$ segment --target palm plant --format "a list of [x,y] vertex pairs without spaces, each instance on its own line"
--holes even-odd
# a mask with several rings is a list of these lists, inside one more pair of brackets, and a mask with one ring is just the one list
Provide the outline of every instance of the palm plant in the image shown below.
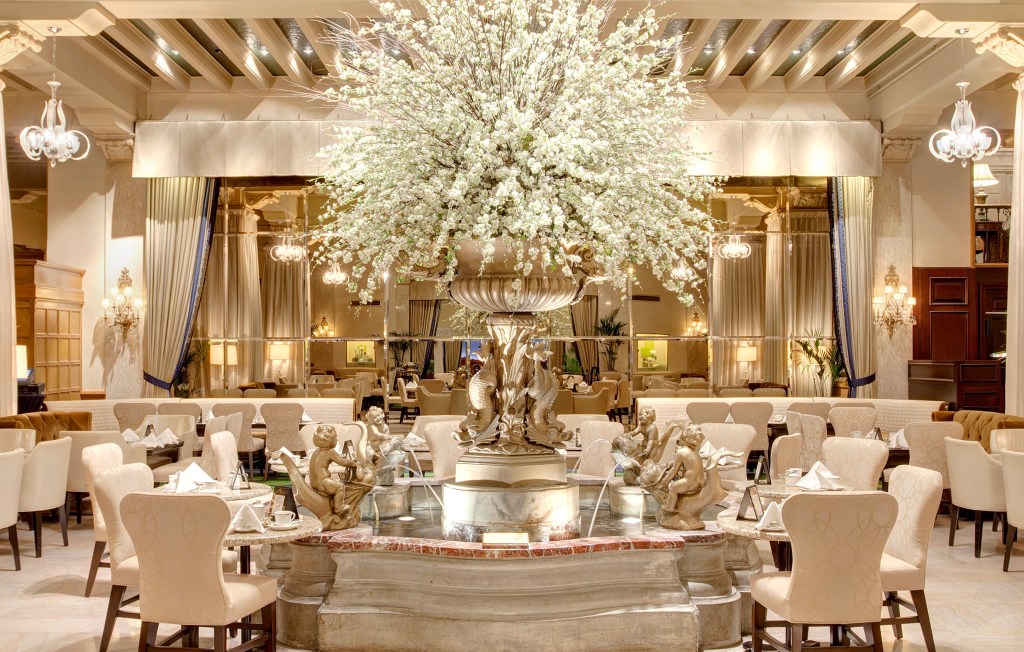
[[845,367],[841,351],[836,342],[833,338],[826,338],[820,328],[809,331],[805,331],[803,337],[795,339],[796,344],[800,347],[805,359],[801,370],[811,372],[815,377],[815,388],[817,393],[822,396],[826,396],[826,389],[830,389],[834,382],[845,376]]
[[[617,319],[619,308],[601,318],[595,328],[595,334],[599,336],[614,337],[621,337],[627,334],[628,323]],[[602,353],[606,360],[608,370],[614,370],[619,350],[622,342],[618,340],[606,340],[601,342],[602,348]]]

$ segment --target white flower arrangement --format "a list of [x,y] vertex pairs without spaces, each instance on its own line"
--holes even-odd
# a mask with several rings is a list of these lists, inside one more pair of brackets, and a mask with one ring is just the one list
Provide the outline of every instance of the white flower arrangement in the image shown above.
[[336,129],[336,141],[320,153],[327,159],[323,185],[330,196],[316,230],[319,262],[338,260],[352,267],[350,289],[369,301],[386,271],[405,276],[442,263],[441,278],[449,281],[457,271],[454,253],[461,241],[482,242],[486,262],[499,239],[514,250],[520,275],[535,273],[534,262],[568,273],[578,260],[573,244],[592,249],[595,263],[621,287],[632,265],[646,265],[689,306],[693,276],[672,271],[705,268],[711,219],[702,209],[715,180],[687,175],[698,157],[687,139],[687,118],[696,102],[681,71],[664,71],[666,54],[679,47],[679,38],[658,41],[659,25],[652,8],[616,25],[602,38],[611,4],[589,0],[421,0],[422,15],[390,2],[374,2],[382,18],[355,33],[339,29],[335,37],[346,56],[338,85],[323,96],[366,117],[360,127]]

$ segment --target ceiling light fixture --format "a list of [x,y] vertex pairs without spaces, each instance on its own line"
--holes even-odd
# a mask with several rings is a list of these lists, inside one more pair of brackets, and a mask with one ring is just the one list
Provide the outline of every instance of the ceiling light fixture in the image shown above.
[[327,271],[324,273],[323,278],[324,283],[330,285],[341,285],[349,283],[349,275],[342,270],[338,262],[334,261]]
[[290,233],[282,236],[280,243],[272,247],[270,251],[271,258],[278,262],[290,263],[300,261],[305,258],[305,248],[295,243],[293,235]]
[[990,126],[977,127],[971,104],[966,98],[966,90],[969,85],[964,78],[964,38],[969,30],[965,28],[960,28],[955,31],[960,37],[961,79],[956,85],[960,92],[960,99],[956,101],[950,128],[937,131],[929,141],[929,148],[934,157],[945,162],[952,162],[959,159],[962,166],[966,167],[968,161],[978,161],[987,156],[994,154],[1001,146],[1000,134]]
[[734,260],[749,257],[751,253],[751,249],[750,245],[741,241],[739,235],[733,234],[728,236],[728,240],[717,247],[716,253],[719,258],[730,260]]
[[756,51],[753,47],[751,47],[747,49],[746,54],[749,55],[753,55],[757,52]]
[[[20,133],[20,143],[26,155],[32,160],[39,160],[44,156],[49,160],[51,167],[55,167],[57,163],[69,160],[81,160],[89,156],[90,144],[88,137],[80,131],[67,129],[62,102],[56,97],[60,82],[56,81],[56,36],[62,30],[54,25],[48,29],[52,35],[52,79],[48,83],[51,90],[51,97],[45,104],[40,120],[40,125],[27,127]],[[77,155],[84,142],[85,151]]]

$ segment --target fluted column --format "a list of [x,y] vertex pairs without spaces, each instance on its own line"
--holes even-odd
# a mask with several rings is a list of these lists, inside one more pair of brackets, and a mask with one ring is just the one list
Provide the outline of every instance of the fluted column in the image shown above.
[[1017,93],[1014,133],[1013,175],[1012,182],[1010,244],[1008,279],[1007,336],[1006,411],[1011,414],[1021,414],[1024,409],[1024,366],[1020,357],[1024,352],[1024,333],[1021,329],[1024,310],[1024,284],[1020,278],[1024,261],[1024,179],[1024,149],[1021,145],[1021,140],[1024,135],[1024,73],[1012,84]]

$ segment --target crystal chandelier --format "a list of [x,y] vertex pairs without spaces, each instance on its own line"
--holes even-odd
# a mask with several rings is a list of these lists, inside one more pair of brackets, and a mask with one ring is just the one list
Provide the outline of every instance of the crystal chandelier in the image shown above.
[[698,313],[694,313],[691,323],[686,332],[686,336],[691,337],[702,337],[707,335],[708,331],[706,326],[703,322],[701,317]]
[[122,338],[126,341],[130,330],[138,325],[140,318],[140,312],[143,306],[143,300],[133,295],[132,281],[128,269],[123,268],[116,287],[112,287],[110,291],[111,297],[104,297],[101,304],[104,310],[104,319],[106,323],[115,325],[121,329]]
[[913,309],[916,304],[916,298],[909,295],[908,288],[904,285],[900,285],[900,280],[894,265],[890,265],[885,280],[884,296],[873,296],[874,323],[879,326],[884,326],[891,339],[896,329],[902,326],[914,326],[917,322],[913,314]]
[[697,279],[697,273],[689,266],[680,261],[679,265],[672,269],[670,274],[673,279],[681,282],[690,283]]
[[741,242],[739,235],[734,234],[728,236],[727,241],[719,245],[716,251],[716,255],[720,258],[732,260],[749,257],[751,253],[751,248],[749,244]]
[[327,317],[324,315],[319,322],[314,322],[311,328],[311,335],[315,338],[327,338],[334,337],[334,332],[330,327]]
[[271,258],[276,261],[287,263],[302,261],[305,257],[305,249],[300,245],[295,243],[295,238],[291,233],[283,236],[280,243],[272,247],[270,251]]
[[966,90],[969,85],[964,79],[964,37],[969,31],[966,27],[955,30],[960,37],[961,71],[961,81],[956,84],[960,91],[960,99],[956,101],[950,129],[941,130],[933,134],[929,142],[930,152],[937,158],[945,162],[952,162],[958,158],[965,168],[968,161],[977,161],[996,152],[1001,145],[1000,136],[994,128],[988,126],[976,127],[976,121],[969,102],[966,98]]
[[[20,133],[20,143],[26,155],[32,160],[40,160],[44,155],[49,161],[52,168],[59,162],[84,159],[89,154],[90,144],[86,134],[76,130],[67,130],[62,101],[57,99],[57,89],[61,84],[56,79],[56,35],[62,30],[58,27],[49,27],[52,36],[52,58],[53,78],[48,82],[51,92],[51,97],[45,104],[40,120],[40,125],[27,127]],[[84,152],[78,154],[84,142],[85,147]]]
[[349,275],[342,270],[339,263],[336,260],[323,275],[323,280],[325,284],[338,286],[349,283]]

